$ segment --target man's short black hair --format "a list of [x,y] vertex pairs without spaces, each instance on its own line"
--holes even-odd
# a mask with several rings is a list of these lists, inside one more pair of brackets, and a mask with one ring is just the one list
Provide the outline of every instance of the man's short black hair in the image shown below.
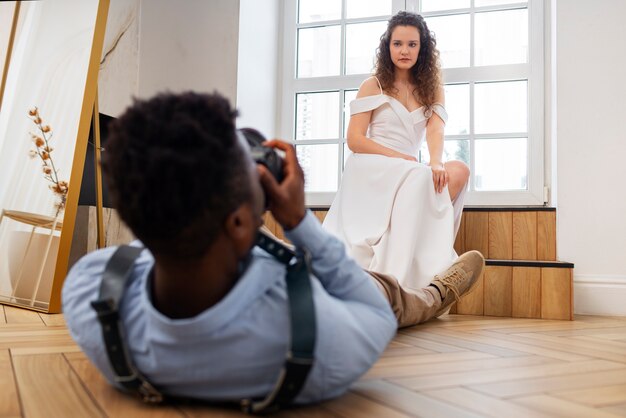
[[252,199],[247,157],[237,142],[234,123],[237,113],[220,94],[204,94],[187,92],[180,94],[165,93],[148,100],[135,100],[120,118],[112,123],[107,147],[103,155],[103,166],[113,202],[121,217],[137,237],[154,253],[183,258],[193,258],[202,255],[214,240],[228,215],[241,204]]

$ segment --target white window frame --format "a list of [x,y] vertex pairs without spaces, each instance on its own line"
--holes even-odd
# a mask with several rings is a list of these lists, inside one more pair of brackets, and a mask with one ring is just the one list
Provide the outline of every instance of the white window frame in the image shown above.
[[[528,2],[466,9],[457,9],[438,12],[420,12],[420,0],[392,0],[392,13],[403,10],[421,13],[424,17],[469,13],[473,29],[475,13],[479,12],[528,8],[529,48],[528,63],[520,64],[443,69],[444,82],[448,84],[470,83],[470,123],[473,124],[473,108],[474,86],[475,82],[521,80],[528,80],[528,165],[527,190],[515,191],[473,191],[473,175],[470,179],[470,188],[465,199],[465,205],[544,205],[544,39],[543,2],[539,0],[528,0]],[[338,180],[340,185],[344,159],[343,116],[345,90],[356,90],[368,75],[345,75],[325,77],[297,78],[297,29],[301,28],[332,25],[341,25],[341,50],[340,63],[344,66],[346,23],[366,23],[377,18],[345,19],[346,0],[343,0],[342,19],[302,24],[297,23],[297,0],[285,0],[283,12],[283,40],[282,91],[279,121],[279,133],[282,138],[295,139],[296,94],[330,91],[339,91],[340,98],[338,139],[297,141],[295,145],[338,144]],[[306,202],[308,207],[325,207],[332,203],[336,192],[306,192]],[[477,138],[502,138],[504,135],[475,135],[470,125],[470,135],[446,135],[445,140],[468,139],[472,142]],[[474,167],[474,143],[470,147],[470,165]],[[471,43],[470,59],[473,64],[473,32],[470,28]],[[520,135],[511,134],[514,138]]]

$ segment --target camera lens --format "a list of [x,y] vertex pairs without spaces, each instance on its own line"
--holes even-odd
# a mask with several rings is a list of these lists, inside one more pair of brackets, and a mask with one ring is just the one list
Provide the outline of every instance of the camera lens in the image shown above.
[[265,140],[264,136],[257,130],[250,128],[243,128],[239,130],[246,140],[250,147],[251,156],[256,163],[264,165],[269,170],[278,183],[281,183],[283,179],[283,160],[274,149],[262,145]]

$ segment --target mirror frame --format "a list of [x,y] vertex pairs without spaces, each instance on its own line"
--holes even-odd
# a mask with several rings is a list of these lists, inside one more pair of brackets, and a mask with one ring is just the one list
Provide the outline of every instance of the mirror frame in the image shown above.
[[2,75],[0,79],[0,110],[1,112],[5,87],[8,74],[9,65],[12,53],[13,45],[15,37],[21,4],[21,1],[16,1],[14,6],[13,15],[9,37],[7,45],[7,50],[4,59],[4,63]]
[[[39,307],[4,301],[0,301],[0,303],[48,313],[61,313],[61,290],[68,270],[69,258],[75,224],[87,145],[88,137],[97,98],[98,75],[104,40],[110,0],[97,0],[98,4],[84,90],[72,164],[69,181],[70,186],[68,191],[58,251],[56,259],[50,296],[47,309]],[[2,95],[4,95],[4,85],[10,66],[10,53],[18,21],[21,0],[16,5],[5,66],[2,76]],[[2,96],[0,96],[0,106],[2,102]]]

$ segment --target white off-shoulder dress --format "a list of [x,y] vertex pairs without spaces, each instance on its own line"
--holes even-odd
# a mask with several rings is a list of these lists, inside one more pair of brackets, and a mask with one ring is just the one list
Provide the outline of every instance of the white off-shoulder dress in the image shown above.
[[[427,286],[435,275],[447,269],[457,257],[453,247],[462,212],[465,189],[451,202],[447,186],[442,193],[435,193],[430,166],[412,161],[375,154],[352,153],[347,159],[341,184],[324,222],[324,227],[345,243],[348,252],[362,268],[394,276],[404,287],[418,289]],[[423,106],[410,113],[401,102],[390,96],[383,94],[381,89],[381,94],[355,99],[350,104],[350,115],[373,110],[367,136],[373,141],[405,154],[416,156],[426,133],[426,123],[434,111],[446,122],[448,117],[443,106],[436,104],[426,113]]]

